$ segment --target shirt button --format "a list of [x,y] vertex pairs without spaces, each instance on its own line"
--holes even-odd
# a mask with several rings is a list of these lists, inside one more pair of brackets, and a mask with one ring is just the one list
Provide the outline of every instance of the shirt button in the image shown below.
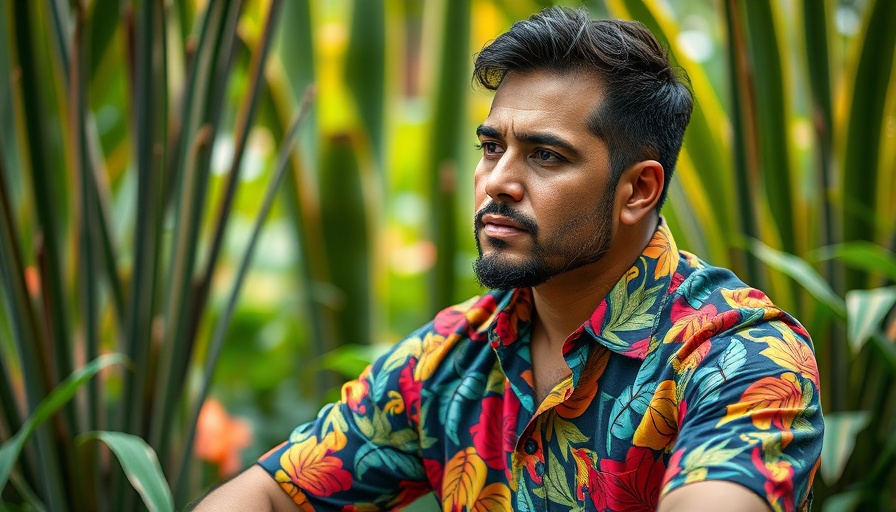
[[538,448],[538,444],[531,438],[525,441],[524,448],[525,454],[531,455],[535,454]]

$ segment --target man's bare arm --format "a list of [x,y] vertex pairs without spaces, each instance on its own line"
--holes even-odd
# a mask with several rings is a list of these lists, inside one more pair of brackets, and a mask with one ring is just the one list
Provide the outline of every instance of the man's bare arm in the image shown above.
[[265,470],[257,465],[253,465],[235,478],[215,489],[200,501],[193,510],[197,512],[238,512],[247,511],[270,512],[295,512],[299,508]]
[[755,493],[749,489],[737,483],[725,481],[703,481],[689,484],[676,489],[661,499],[658,508],[658,512],[677,512],[681,511],[696,512],[748,512],[769,511],[768,504]]

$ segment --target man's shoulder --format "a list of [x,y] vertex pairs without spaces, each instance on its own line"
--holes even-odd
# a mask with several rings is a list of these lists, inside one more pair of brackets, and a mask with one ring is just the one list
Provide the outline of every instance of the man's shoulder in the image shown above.
[[466,334],[474,337],[487,331],[493,322],[498,311],[504,306],[512,292],[508,291],[492,290],[482,295],[473,297],[460,303],[447,307],[436,314],[432,321],[424,328],[442,336],[448,336],[454,334]]
[[667,328],[676,333],[680,328],[692,334],[695,328],[703,327],[708,330],[702,334],[717,336],[730,329],[753,329],[774,323],[796,331],[802,337],[809,338],[805,330],[794,317],[779,307],[762,291],[743,282],[729,269],[712,265],[685,251],[680,251],[681,258],[670,288],[663,316],[668,320]]

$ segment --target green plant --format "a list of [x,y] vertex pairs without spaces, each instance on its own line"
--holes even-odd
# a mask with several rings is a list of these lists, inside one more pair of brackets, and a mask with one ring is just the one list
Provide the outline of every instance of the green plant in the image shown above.
[[[174,504],[160,471],[167,472],[179,506],[197,493],[190,480],[193,432],[253,250],[289,161],[289,147],[310,100],[306,99],[295,122],[280,135],[281,151],[223,311],[213,316],[207,311],[212,282],[222,264],[221,249],[240,184],[240,169],[265,85],[265,65],[284,2],[270,0],[262,18],[256,2],[209,2],[204,11],[157,1],[31,2],[16,0],[0,8],[2,96],[13,100],[2,105],[5,126],[0,132],[0,258],[3,292],[0,436],[7,438],[0,453],[0,503],[43,510],[134,510],[137,496],[93,440],[109,446],[151,509],[171,510]],[[212,177],[212,148],[219,133],[234,131],[234,155],[226,178]],[[234,79],[244,81],[236,119],[225,117]],[[253,46],[240,39],[237,25],[256,16],[259,23]],[[109,361],[108,352],[112,361],[129,360],[125,371],[90,380]],[[200,368],[199,385],[190,385],[192,368]],[[217,325],[210,337],[202,324],[212,319]],[[95,361],[75,372],[79,361]]]

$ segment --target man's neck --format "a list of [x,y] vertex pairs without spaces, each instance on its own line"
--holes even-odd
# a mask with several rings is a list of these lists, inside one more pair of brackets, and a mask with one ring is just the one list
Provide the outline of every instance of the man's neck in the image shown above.
[[651,240],[654,229],[641,229],[634,233],[623,235],[618,232],[614,244],[603,258],[596,262],[567,272],[552,278],[547,282],[533,289],[534,317],[535,327],[547,340],[552,350],[560,351],[565,340],[590,317],[606,296],[629,269]]

